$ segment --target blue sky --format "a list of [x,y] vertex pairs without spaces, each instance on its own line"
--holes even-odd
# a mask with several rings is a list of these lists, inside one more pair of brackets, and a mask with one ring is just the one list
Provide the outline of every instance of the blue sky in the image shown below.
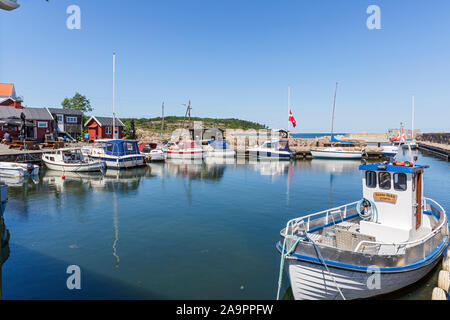
[[[160,115],[162,101],[166,106],[166,115],[184,115],[182,104],[191,98],[194,116],[239,118],[261,122],[273,128],[285,127],[287,120],[287,86],[292,86],[292,109],[297,121],[297,132],[329,132],[335,81],[339,82],[335,123],[336,132],[382,132],[403,122],[409,127],[411,123],[411,96],[416,95],[416,127],[426,131],[449,131],[450,107],[450,18],[450,2],[446,0],[423,1],[401,0],[392,1],[278,0],[172,0],[148,1],[62,0],[46,2],[42,0],[18,0],[22,7],[12,12],[0,11],[0,82],[13,82],[28,106],[58,107],[65,96],[71,96],[77,91],[90,98],[95,115],[110,115],[112,107],[112,53],[117,52],[117,114],[122,117],[151,117]],[[66,25],[66,8],[73,3],[81,7],[81,30],[67,30]],[[381,30],[369,30],[366,26],[366,9],[371,3],[381,7]]]

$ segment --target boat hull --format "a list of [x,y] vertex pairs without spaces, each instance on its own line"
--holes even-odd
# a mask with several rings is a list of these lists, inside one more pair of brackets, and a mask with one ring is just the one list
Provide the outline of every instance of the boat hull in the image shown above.
[[105,167],[105,163],[101,161],[97,161],[92,163],[67,164],[63,164],[55,163],[43,159],[43,161],[47,168],[51,170],[67,172],[91,172],[100,171],[104,169]]
[[167,159],[203,159],[205,154],[204,151],[186,151],[172,150],[168,150],[167,153]]
[[233,150],[215,150],[213,151],[208,151],[206,154],[207,157],[224,158],[233,158],[236,156],[236,152]]
[[[379,273],[379,286],[375,280],[376,275],[372,272],[351,270],[328,266],[330,272],[333,276],[343,295],[347,300],[368,298],[393,292],[403,288],[416,282],[429,273],[436,265],[440,260],[440,256],[436,256],[430,263],[420,268],[408,271],[387,273],[383,272]],[[332,278],[323,265],[305,261],[295,260],[287,260],[286,265],[288,272],[294,297],[297,300],[341,300],[342,298]]]
[[118,156],[117,157],[113,156],[107,156],[103,155],[105,156],[91,156],[91,159],[97,160],[104,161],[107,168],[112,169],[116,169],[129,168],[141,166],[145,165],[145,156],[143,155]]
[[0,164],[0,176],[9,177],[15,177],[34,176],[39,174],[39,168],[37,165],[33,165],[33,170],[29,171],[26,164],[6,163],[8,164],[4,165]]
[[277,160],[289,160],[294,156],[289,152],[269,151],[255,151],[249,150],[249,157],[252,158],[262,159]]
[[316,150],[311,150],[311,154],[314,158],[325,159],[361,159],[362,157],[362,153],[358,151],[336,151]]

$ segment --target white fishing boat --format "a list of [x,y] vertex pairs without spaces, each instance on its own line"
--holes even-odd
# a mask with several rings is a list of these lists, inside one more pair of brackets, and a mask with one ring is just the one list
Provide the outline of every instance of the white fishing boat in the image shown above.
[[197,142],[189,140],[183,140],[175,144],[169,145],[165,151],[167,159],[203,159],[205,155],[205,151],[202,148]]
[[277,141],[265,141],[261,146],[257,146],[248,149],[249,157],[252,158],[262,159],[285,160],[289,160],[295,157],[295,151],[293,151],[289,148],[289,144],[288,140],[281,140]]
[[42,159],[47,168],[58,171],[69,172],[87,172],[100,171],[105,168],[105,162],[101,160],[94,160],[88,157],[83,154],[80,148],[67,148],[65,149],[61,149],[46,153],[43,154]]
[[17,3],[17,0],[0,0],[0,9],[8,10],[9,11],[16,9],[21,6]]
[[39,166],[35,165],[31,163],[26,163],[4,162],[0,162],[0,176],[11,177],[18,177],[31,176],[38,175],[39,173]]
[[226,141],[224,141],[210,140],[205,148],[206,153],[206,157],[225,158],[233,158],[237,155],[236,154],[235,150],[229,149]]
[[130,168],[145,165],[145,155],[140,153],[137,142],[132,140],[106,139],[102,139],[100,140],[96,140],[93,146],[82,148],[83,154],[89,156],[91,159],[104,161],[107,168],[115,169]]
[[334,116],[335,112],[336,98],[338,83],[336,83],[332,113],[331,136],[331,147],[323,148],[312,148],[310,151],[313,158],[330,159],[362,159],[363,150],[353,150],[348,148],[336,147],[333,145],[336,143],[354,144],[350,141],[345,141],[337,140],[334,136]]
[[277,244],[277,248],[282,254],[279,283],[278,298],[281,286],[283,265],[286,264],[294,299],[357,299],[371,297],[395,291],[414,283],[429,273],[440,260],[449,243],[449,229],[445,210],[434,200],[424,197],[423,190],[423,178],[425,166],[417,165],[408,161],[376,164],[365,164],[358,167],[362,172],[363,200],[290,220],[281,232],[281,239]]

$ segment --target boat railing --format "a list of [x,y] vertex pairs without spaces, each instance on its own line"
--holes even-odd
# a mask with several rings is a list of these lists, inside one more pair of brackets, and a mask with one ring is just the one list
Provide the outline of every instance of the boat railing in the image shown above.
[[352,203],[329,209],[325,210],[305,216],[293,219],[288,221],[286,225],[285,232],[286,235],[295,235],[300,229],[305,232],[313,232],[315,228],[323,226],[329,226],[337,224],[343,221],[356,213],[356,206],[358,201]]
[[435,226],[433,227],[431,232],[417,240],[399,243],[385,243],[373,241],[366,241],[366,240],[359,242],[354,251],[364,253],[366,248],[370,248],[371,253],[374,247],[377,253],[381,253],[398,254],[402,252],[407,253],[409,252],[408,256],[424,258],[436,248],[442,242],[445,237],[448,237],[449,233],[445,210],[435,201],[429,198],[423,198],[423,208],[431,211],[430,213],[438,220]]

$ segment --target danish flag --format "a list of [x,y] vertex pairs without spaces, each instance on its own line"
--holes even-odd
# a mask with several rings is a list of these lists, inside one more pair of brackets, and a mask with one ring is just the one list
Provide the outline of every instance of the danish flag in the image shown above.
[[296,121],[293,115],[291,110],[289,110],[289,120],[287,121],[291,122],[294,128],[296,127]]

